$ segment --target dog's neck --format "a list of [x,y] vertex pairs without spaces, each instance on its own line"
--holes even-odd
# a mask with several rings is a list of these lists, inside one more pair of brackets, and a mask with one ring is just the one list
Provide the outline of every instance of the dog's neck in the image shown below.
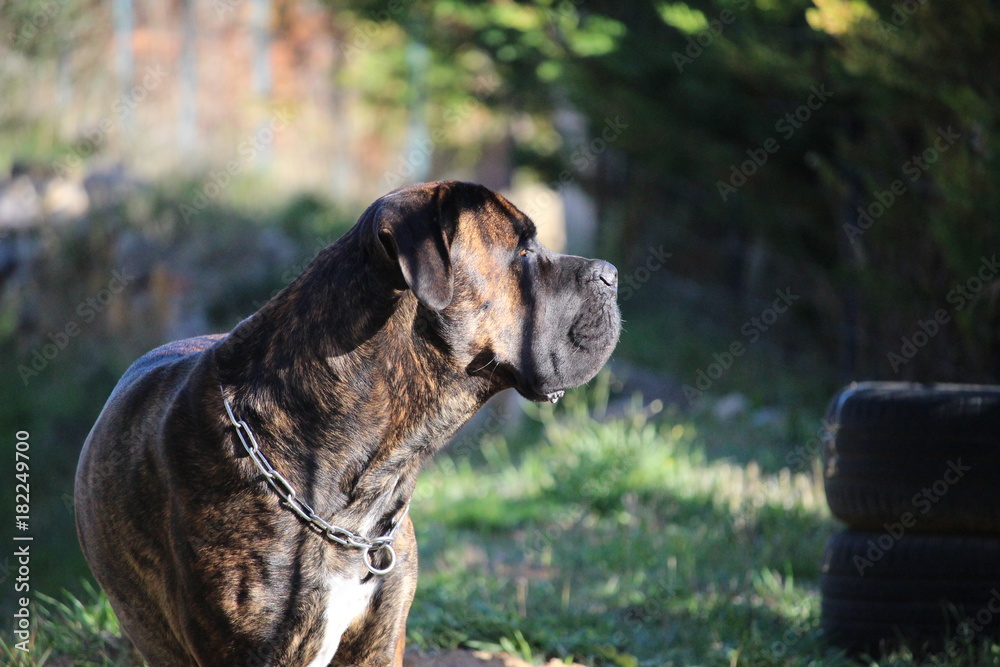
[[421,462],[436,451],[490,396],[482,381],[470,376],[450,362],[445,343],[431,335],[433,314],[420,307],[411,292],[394,289],[371,268],[372,259],[347,239],[320,253],[303,274],[237,328],[214,350],[218,379],[227,389],[235,412],[253,426],[270,461],[318,511],[362,529],[393,514],[410,499]]

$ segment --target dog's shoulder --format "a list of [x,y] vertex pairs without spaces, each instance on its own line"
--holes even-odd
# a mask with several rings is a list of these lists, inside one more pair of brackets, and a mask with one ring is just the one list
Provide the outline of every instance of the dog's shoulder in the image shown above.
[[172,342],[153,349],[135,361],[126,371],[116,385],[98,421],[103,422],[110,418],[114,420],[131,415],[150,414],[148,405],[153,404],[165,408],[171,401],[170,397],[185,385],[184,379],[196,368],[204,352],[212,348],[225,338],[227,334],[218,334],[195,337]]
[[213,347],[224,338],[227,334],[214,334],[180,340],[165,344],[150,351],[135,361],[125,372],[116,387],[115,392],[126,388],[131,385],[137,380],[155,371],[174,365],[178,362],[199,354]]

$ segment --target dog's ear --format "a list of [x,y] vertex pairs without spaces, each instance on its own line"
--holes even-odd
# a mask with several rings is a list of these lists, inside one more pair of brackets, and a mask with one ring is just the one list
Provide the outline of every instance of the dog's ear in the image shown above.
[[451,202],[451,189],[448,184],[437,184],[399,190],[382,198],[376,219],[376,232],[379,244],[390,260],[397,263],[403,280],[421,304],[434,311],[441,311],[452,302],[454,288],[450,252],[450,247],[457,223],[457,215]]

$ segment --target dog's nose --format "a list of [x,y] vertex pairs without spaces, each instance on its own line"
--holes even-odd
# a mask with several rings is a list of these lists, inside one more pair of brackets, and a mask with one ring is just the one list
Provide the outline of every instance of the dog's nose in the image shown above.
[[600,260],[594,260],[591,267],[590,276],[593,281],[599,280],[609,287],[617,287],[618,283],[618,272],[616,267],[612,264],[608,262]]

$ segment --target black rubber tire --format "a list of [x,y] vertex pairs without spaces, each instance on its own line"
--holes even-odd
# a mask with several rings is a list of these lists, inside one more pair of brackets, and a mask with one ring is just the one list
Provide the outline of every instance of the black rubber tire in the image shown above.
[[1000,533],[1000,386],[894,383],[873,382],[850,385],[832,401],[827,415],[828,433],[824,443],[824,480],[828,503],[833,514],[853,530],[880,530],[904,520],[910,533]]
[[887,533],[842,532],[831,537],[825,550],[821,583],[821,624],[828,641],[854,651],[907,640],[913,646],[943,647],[965,645],[982,637],[1000,635],[1000,537],[968,536],[891,535]]

